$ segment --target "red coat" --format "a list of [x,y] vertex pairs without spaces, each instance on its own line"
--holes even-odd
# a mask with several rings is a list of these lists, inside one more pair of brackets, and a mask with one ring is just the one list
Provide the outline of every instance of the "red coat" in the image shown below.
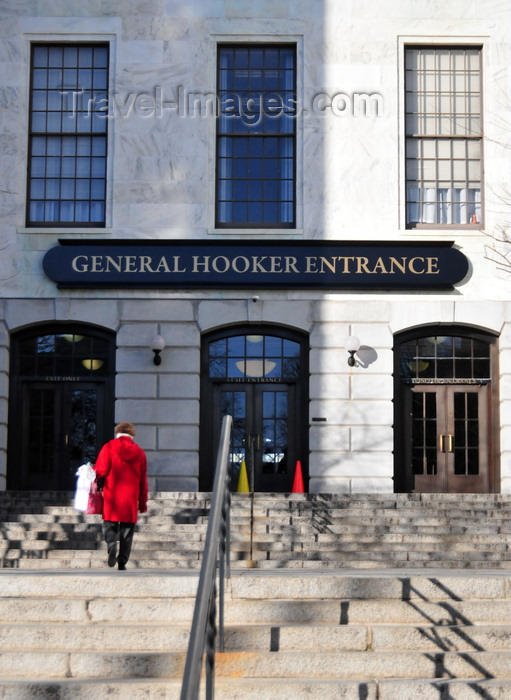
[[137,523],[138,511],[147,512],[148,485],[147,480],[147,462],[145,452],[128,436],[123,435],[109,441],[103,446],[99,454],[94,468],[98,477],[106,477],[103,489],[104,502],[103,511],[103,519],[118,522]]

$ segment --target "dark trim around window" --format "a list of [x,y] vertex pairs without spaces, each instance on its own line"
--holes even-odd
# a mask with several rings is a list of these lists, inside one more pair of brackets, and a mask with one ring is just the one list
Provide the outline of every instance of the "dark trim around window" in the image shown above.
[[215,226],[220,228],[296,228],[296,46],[292,44],[223,44],[218,46],[217,61],[217,83],[218,109],[216,147],[216,171]]
[[108,103],[109,46],[103,43],[33,43],[31,49],[31,69],[26,219],[27,227],[104,227],[106,222],[107,139],[108,121],[105,109]]

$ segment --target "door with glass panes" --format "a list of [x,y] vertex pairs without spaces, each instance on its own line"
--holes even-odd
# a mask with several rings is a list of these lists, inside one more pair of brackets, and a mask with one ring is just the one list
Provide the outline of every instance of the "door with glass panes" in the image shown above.
[[411,427],[412,461],[416,492],[449,492],[464,493],[487,492],[489,487],[488,433],[487,408],[488,385],[456,385],[426,386],[414,386],[411,391]]
[[231,475],[234,487],[238,482],[240,469],[243,462],[246,468],[250,491],[265,492],[291,492],[295,464],[298,457],[296,446],[295,386],[283,384],[273,384],[258,383],[233,386],[228,384],[215,387],[215,415],[219,417],[228,414],[233,415],[233,427],[231,445]]
[[77,467],[90,460],[94,461],[101,447],[113,434],[114,409],[115,337],[108,331],[78,324],[54,324],[27,329],[12,335],[7,480],[7,488],[18,490],[58,490],[71,491],[75,489]]
[[397,337],[395,349],[395,372],[396,392],[394,429],[395,485],[396,491],[406,492],[461,493],[487,493],[495,490],[499,476],[499,464],[494,446],[497,440],[498,399],[494,377],[497,376],[498,350],[495,336],[462,326],[442,326],[406,332]]
[[25,438],[20,444],[20,480],[26,489],[35,490],[73,490],[76,484],[76,470],[82,464],[90,460],[94,461],[101,446],[98,442],[97,425],[103,425],[104,386],[88,382],[78,383],[47,384],[35,382],[22,385],[23,399],[21,406],[21,430]]
[[257,492],[291,492],[297,460],[300,461],[305,483],[307,483],[308,432],[307,369],[307,344],[299,334],[262,330],[258,332],[252,327],[249,332],[217,333],[206,340],[203,356],[203,381],[201,401],[201,439],[200,490],[211,489],[213,477],[213,457],[218,444],[222,418],[227,413],[233,417],[230,453],[231,489],[237,491],[242,464],[246,468],[249,490]]

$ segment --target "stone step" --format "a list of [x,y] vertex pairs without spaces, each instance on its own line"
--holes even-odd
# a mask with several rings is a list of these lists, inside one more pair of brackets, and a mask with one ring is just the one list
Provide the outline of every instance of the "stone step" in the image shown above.
[[[440,556],[457,558],[458,553],[469,552],[475,555],[486,552],[505,555],[511,551],[511,533],[497,533],[487,536],[479,535],[458,537],[452,534],[440,537],[422,535],[390,534],[386,536],[364,537],[309,536],[305,537],[279,536],[233,532],[231,539],[231,552],[254,550],[274,556],[286,552],[309,556],[315,553],[323,553],[328,557],[376,552],[380,552],[390,556],[404,552],[438,552]],[[17,535],[0,541],[0,555],[15,551],[26,552],[51,552],[57,555],[63,551],[104,551],[106,547],[101,535],[97,534],[92,537],[80,532],[76,538],[60,534],[53,536],[40,532],[21,536]],[[150,554],[154,552],[166,551],[178,554],[185,552],[202,552],[206,536],[198,533],[171,533],[166,537],[148,532],[135,534],[134,551]]]
[[[324,529],[320,529],[311,524],[304,523],[298,527],[294,524],[284,525],[269,522],[255,522],[251,528],[249,523],[232,523],[232,535],[238,537],[249,534],[262,540],[266,536],[274,540],[298,539],[307,540],[320,538],[345,541],[356,537],[361,540],[380,538],[383,542],[397,536],[409,536],[412,541],[427,536],[437,540],[448,539],[467,532],[472,536],[482,540],[495,535],[510,535],[511,527],[509,523],[501,524],[487,520],[479,523],[477,529],[473,526],[469,529],[467,524],[454,525],[443,527],[397,525],[396,527],[384,526],[365,527],[347,524],[330,526]],[[92,539],[101,537],[101,522],[85,523],[68,523],[52,521],[47,523],[39,521],[30,522],[21,520],[16,522],[5,522],[2,526],[2,538],[6,540],[18,538],[32,539],[38,535],[47,539],[56,539],[58,535],[72,537],[77,535],[77,539],[83,539],[86,534]],[[142,538],[154,535],[153,539],[162,539],[166,535],[173,537],[186,533],[190,535],[205,536],[208,524],[178,525],[168,522],[164,523],[154,522],[138,523],[137,532]]]
[[[509,652],[438,652],[431,654],[401,650],[397,656],[395,652],[366,651],[361,652],[310,651],[306,653],[286,652],[252,652],[245,654],[226,652],[217,654],[215,665],[217,677],[240,677],[285,679],[294,678],[305,680],[331,678],[344,680],[353,679],[369,681],[376,677],[400,679],[451,677],[460,679],[509,678]],[[27,652],[18,651],[4,651],[0,656],[0,679],[12,679],[22,677],[29,668],[31,677],[44,679],[59,678],[172,678],[178,680],[182,678],[186,654],[182,652],[65,652],[49,651]]]
[[[265,552],[247,552],[239,551],[231,556],[231,566],[233,570],[248,569],[270,570],[275,569],[388,569],[390,564],[395,569],[411,568],[426,569],[458,569],[507,571],[511,569],[511,562],[508,558],[486,555],[482,557],[466,559],[461,555],[457,558],[439,559],[437,552],[424,553],[422,557],[404,556],[400,558],[375,554],[372,558],[366,555],[339,558],[335,557],[328,558],[323,554],[308,558],[285,554],[270,556]],[[64,552],[59,556],[54,552],[48,552],[48,556],[35,555],[27,557],[25,552],[12,550],[3,559],[3,568],[37,571],[42,567],[52,569],[106,569],[106,557],[99,552],[79,551]],[[195,569],[201,566],[201,552],[180,555],[171,553],[157,552],[150,559],[146,553],[138,555],[134,553],[129,563],[129,569]]]
[[[446,651],[469,652],[474,650],[497,651],[511,651],[511,626],[476,626],[467,631],[466,627],[454,626],[441,628],[426,624],[412,628],[398,624],[390,626],[371,623],[371,625],[309,625],[305,628],[295,625],[284,625],[277,627],[259,625],[243,626],[230,625],[225,632],[225,650],[234,652],[269,651],[273,652],[286,651],[304,652],[321,651],[412,651],[431,652]],[[118,651],[121,638],[124,653],[147,652],[186,651],[189,637],[188,619],[181,627],[158,624],[104,624],[88,628],[72,623],[45,623],[44,628],[26,623],[0,624],[0,644],[3,652],[12,651],[23,652],[47,647],[55,651]]]
[[[248,557],[235,560],[231,564],[231,568],[235,571],[250,570],[259,570],[263,571],[279,569],[297,571],[324,570],[322,571],[351,570],[367,571],[372,570],[385,570],[389,568],[389,561],[376,562],[362,559],[351,561],[325,561],[280,559],[254,561]],[[106,565],[86,558],[60,559],[49,559],[24,558],[4,561],[3,568],[25,571],[38,571],[42,567],[53,570],[70,569],[75,571],[104,569]],[[407,569],[421,571],[428,571],[433,569],[444,570],[470,570],[475,572],[485,570],[490,566],[495,571],[511,571],[511,563],[506,561],[497,562],[479,561],[472,561],[468,565],[463,560],[438,562],[433,559],[428,561],[410,561],[392,562],[392,568],[399,570]],[[168,560],[130,559],[129,569],[145,569],[153,571],[162,569],[178,571],[185,569],[192,571],[200,569],[201,559],[186,558]]]
[[[433,541],[440,541],[444,539],[453,539],[465,531],[460,526],[442,527],[399,526],[393,527],[385,526],[365,527],[346,524],[330,526],[323,530],[306,523],[299,526],[293,525],[282,525],[257,522],[251,528],[249,523],[239,523],[233,522],[233,537],[241,537],[251,533],[262,541],[265,536],[274,540],[298,539],[305,541],[320,539],[349,541],[356,539],[361,541],[379,538],[382,541],[407,537],[412,541],[429,538]],[[20,521],[16,522],[3,522],[2,527],[2,540],[43,538],[48,540],[66,537],[80,539],[96,539],[102,537],[100,523],[65,523],[52,521],[48,523]],[[189,536],[202,537],[206,534],[207,524],[182,525],[182,524],[148,522],[139,524],[137,528],[138,537],[155,539],[174,538],[185,533]],[[499,539],[505,539],[511,532],[511,525],[507,523],[499,524],[488,520],[488,524],[481,522],[476,532],[469,535],[482,541],[497,535]]]
[[47,651],[24,652],[18,650],[2,652],[0,656],[0,679],[8,679],[23,678],[29,669],[32,679],[73,678],[81,679],[110,678],[172,678],[176,680],[182,679],[186,654],[182,652],[162,652],[156,653],[132,652],[69,652]]
[[[329,511],[336,508],[343,509],[355,508],[365,510],[374,508],[413,509],[425,509],[432,508],[433,510],[457,508],[478,510],[488,508],[507,510],[511,500],[511,494],[368,494],[364,493],[342,494],[273,494],[257,493],[252,495],[233,493],[231,499],[234,508],[267,508],[305,511],[310,509]],[[24,505],[35,507],[72,506],[74,493],[65,492],[39,492],[29,491],[19,492],[0,492],[0,505],[4,507]],[[148,501],[148,507],[156,506],[185,507],[194,509],[200,507],[209,508],[212,494],[203,492],[152,492]]]
[[[435,563],[440,566],[444,562],[465,562],[465,567],[474,562],[481,562],[506,564],[511,559],[507,545],[476,545],[472,548],[464,544],[452,545],[448,551],[442,551],[431,545],[409,545],[405,543],[401,545],[343,545],[314,547],[313,544],[305,546],[297,544],[291,547],[278,543],[265,546],[254,544],[252,549],[244,542],[231,544],[231,563],[249,558],[255,562],[269,561],[322,562],[335,562],[340,565],[344,562],[368,561],[392,563],[422,561]],[[0,555],[3,555],[5,562],[28,559],[35,559],[47,561],[55,559],[89,559],[99,565],[104,564],[106,560],[106,547],[100,542],[94,550],[85,543],[59,543],[63,546],[53,546],[42,540],[35,540],[33,544],[26,544],[22,547],[12,545],[3,552],[0,546]],[[167,542],[163,544],[145,545],[139,542],[137,549],[132,552],[130,563],[134,568],[136,560],[170,562],[175,559],[201,559],[204,543]]]
[[63,622],[61,624],[47,623],[42,626],[24,623],[0,624],[0,646],[3,652],[9,651],[22,652],[46,648],[59,652],[78,650],[115,652],[119,651],[119,640],[122,640],[123,653],[148,652],[165,652],[171,649],[177,651],[186,652],[188,644],[190,628],[189,619],[179,628],[174,621],[172,627],[155,623],[151,625],[131,623],[126,623],[122,625],[110,623],[86,627],[82,625]]
[[[291,570],[307,569],[312,570],[316,569],[323,570],[347,569],[374,570],[388,569],[390,563],[394,569],[423,569],[427,571],[432,569],[447,570],[469,570],[474,571],[491,569],[497,571],[509,571],[511,567],[509,561],[491,560],[487,558],[480,560],[473,560],[468,563],[461,559],[455,560],[436,561],[433,554],[430,558],[410,560],[404,559],[400,560],[392,559],[361,558],[339,561],[335,559],[278,559],[256,559],[248,558],[236,560],[232,563],[232,567],[235,571],[239,569],[268,570],[284,568]],[[151,566],[150,560],[145,560]]]
[[161,620],[168,620],[170,625],[190,625],[192,620],[194,600],[151,598],[143,599],[119,598],[115,601],[92,598],[88,600],[67,596],[61,599],[49,598],[34,598],[26,595],[8,600],[0,599],[0,618],[4,624],[14,619],[18,621],[22,619],[25,624],[34,623],[89,624],[96,625],[111,624],[113,621],[130,625],[142,623],[161,624]]
[[[393,510],[369,511],[333,510],[329,512],[328,519],[315,517],[315,513],[305,514],[298,514],[291,512],[282,513],[273,509],[266,512],[253,511],[253,520],[257,523],[270,523],[275,527],[293,525],[297,527],[312,523],[318,529],[349,524],[364,528],[377,524],[390,526],[402,524],[439,527],[438,523],[452,523],[457,526],[473,527],[475,521],[490,524],[495,521],[500,524],[508,523],[508,512],[487,509],[478,513],[453,510],[446,512],[435,510],[425,514],[419,509],[404,513]],[[102,522],[100,517],[81,513],[70,507],[55,509],[30,510],[28,506],[15,511],[2,510],[2,522],[45,523],[55,523],[72,524]],[[209,515],[209,507],[193,513],[188,512],[184,513],[178,508],[168,510],[155,508],[152,514],[139,516],[139,523],[172,524],[200,524]],[[232,523],[241,525],[250,522],[251,512],[242,513],[234,506],[232,512]]]
[[473,651],[469,653],[447,652],[437,652],[433,654],[426,654],[401,650],[399,653],[370,651],[362,653],[356,652],[309,652],[305,654],[298,654],[294,652],[267,653],[253,652],[242,655],[228,652],[217,655],[215,667],[219,677],[238,677],[242,674],[252,678],[269,677],[277,679],[298,678],[306,680],[328,678],[370,680],[374,678],[397,678],[408,679],[420,677],[427,678],[449,677],[470,679],[497,678],[509,679],[509,652],[490,652]]
[[[290,679],[280,684],[273,679],[260,678],[256,679],[245,678],[241,681],[234,679],[216,679],[217,696],[223,700],[351,700],[362,698],[366,700],[409,700],[417,698],[421,700],[438,700],[443,697],[453,700],[508,700],[511,696],[511,680],[459,680],[455,679],[431,681],[427,680],[387,680],[375,681],[339,680],[301,681]],[[0,686],[0,700],[25,700],[36,697],[52,699],[57,697],[61,700],[97,700],[101,698],[112,697],[133,700],[179,700],[181,685],[178,681],[145,679],[141,681],[134,679],[87,682],[82,680],[56,680],[37,683],[38,696],[34,695],[34,684],[32,680],[18,681],[4,680]]]
[[[231,611],[236,606],[248,606],[248,610],[237,607],[233,615],[233,623],[243,619],[246,624],[261,621],[264,607],[272,611],[271,623],[284,600],[293,615],[300,608],[308,617],[314,609],[328,611],[321,621],[341,624],[360,623],[366,614],[366,620],[393,623],[399,621],[390,610],[406,611],[404,620],[408,623],[412,614],[414,622],[423,609],[428,611],[422,618],[423,624],[430,618],[439,623],[427,606],[434,605],[446,625],[446,612],[466,617],[472,625],[495,621],[498,617],[487,617],[494,606],[503,605],[511,614],[511,594],[508,574],[489,571],[479,574],[452,571],[436,576],[425,576],[415,573],[404,577],[388,571],[372,573],[311,572],[305,576],[296,572],[261,572],[235,573],[228,581],[227,591]],[[198,574],[189,572],[112,572],[107,570],[94,572],[54,572],[42,571],[38,573],[7,571],[0,572],[0,605],[4,606],[0,619],[13,620],[8,606],[16,599],[27,604],[26,615],[32,604],[40,603],[42,611],[50,601],[59,606],[67,596],[80,608],[83,621],[97,621],[92,615],[97,608],[114,602],[113,619],[117,621],[119,609],[131,600],[149,607],[156,602],[170,602],[176,606],[193,603],[198,583]],[[255,619],[242,617],[251,609],[255,612]],[[469,617],[463,607],[472,604]],[[382,617],[374,617],[377,609],[383,610]],[[500,618],[505,625],[507,620]]]

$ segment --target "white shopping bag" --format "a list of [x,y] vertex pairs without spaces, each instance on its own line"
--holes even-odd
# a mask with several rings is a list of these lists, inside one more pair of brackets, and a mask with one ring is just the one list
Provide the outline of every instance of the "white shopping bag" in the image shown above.
[[89,492],[91,483],[94,481],[96,475],[92,465],[89,461],[88,463],[81,465],[76,472],[77,479],[77,483],[74,501],[74,508],[79,511],[85,512],[87,508]]

